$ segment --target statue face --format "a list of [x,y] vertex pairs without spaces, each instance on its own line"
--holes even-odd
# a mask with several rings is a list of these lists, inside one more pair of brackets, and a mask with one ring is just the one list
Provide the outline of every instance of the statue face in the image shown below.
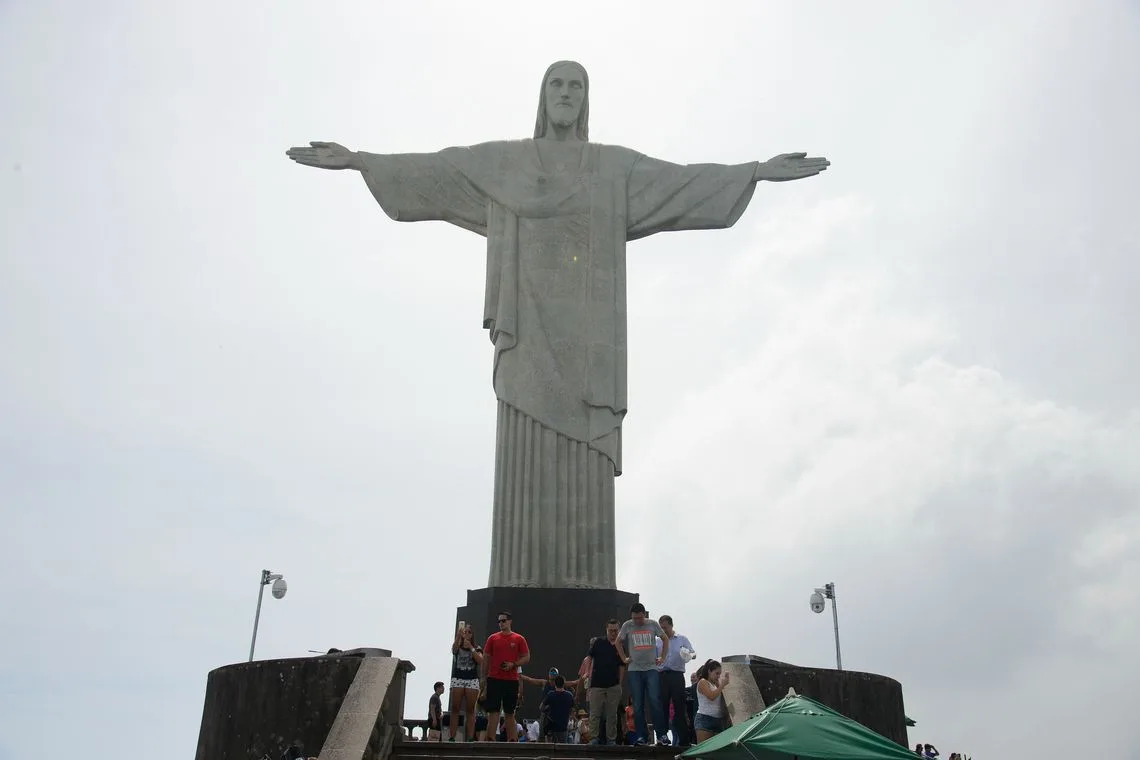
[[585,97],[585,84],[582,71],[576,66],[564,65],[552,70],[545,84],[545,100],[547,115],[551,122],[561,127],[572,127],[576,122]]

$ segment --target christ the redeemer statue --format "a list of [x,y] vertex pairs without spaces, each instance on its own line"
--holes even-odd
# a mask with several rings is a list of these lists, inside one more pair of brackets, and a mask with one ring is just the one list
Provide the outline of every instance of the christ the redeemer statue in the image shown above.
[[446,221],[487,239],[487,269],[483,323],[494,346],[493,385],[498,401],[490,586],[615,588],[614,478],[621,473],[621,426],[627,410],[626,243],[658,232],[730,228],[746,209],[758,181],[788,181],[824,172],[830,162],[801,153],[781,154],[767,161],[732,165],[667,163],[626,148],[588,142],[589,80],[579,63],[563,61],[553,64],[543,77],[533,139],[491,142],[421,154],[377,154],[353,151],[333,142],[315,142],[286,151],[290,159],[311,167],[358,170],[382,209],[396,221]]

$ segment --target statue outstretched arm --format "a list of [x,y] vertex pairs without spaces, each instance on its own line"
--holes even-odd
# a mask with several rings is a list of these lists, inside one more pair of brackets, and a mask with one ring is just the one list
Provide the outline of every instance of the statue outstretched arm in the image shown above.
[[807,157],[805,152],[778,154],[767,161],[758,164],[754,176],[754,181],[790,181],[814,176],[826,170],[830,163],[825,157]]
[[288,158],[302,165],[332,170],[352,169],[359,172],[378,203],[389,217],[398,221],[444,221],[482,235],[486,235],[488,198],[448,156],[455,160],[463,160],[470,152],[451,150],[433,153],[377,154],[353,151],[337,143],[313,141],[306,147],[293,147],[286,151]]
[[679,165],[642,155],[636,156],[628,175],[628,221],[627,240],[633,240],[664,231],[721,229],[733,226],[750,202],[758,181],[789,181],[813,176],[827,169],[830,163],[825,157],[808,157],[803,153],[779,154],[768,161],[735,165],[703,164]]
[[756,187],[757,162],[736,165],[700,164],[680,165],[638,154],[628,175],[627,241],[666,231],[730,228],[747,207]]

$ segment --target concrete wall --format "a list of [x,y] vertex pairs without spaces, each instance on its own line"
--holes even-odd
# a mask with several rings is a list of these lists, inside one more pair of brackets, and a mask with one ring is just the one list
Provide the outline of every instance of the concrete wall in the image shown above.
[[805,668],[781,663],[751,661],[750,668],[765,704],[770,705],[787,695],[789,688],[794,688],[798,694],[809,697],[868,727],[903,746],[908,746],[901,683],[883,675],[843,670]]
[[320,656],[316,657],[242,663],[218,668],[208,675],[196,760],[259,760],[265,752],[275,759],[291,744],[299,741],[306,755],[316,756],[322,747],[362,661],[361,657]]

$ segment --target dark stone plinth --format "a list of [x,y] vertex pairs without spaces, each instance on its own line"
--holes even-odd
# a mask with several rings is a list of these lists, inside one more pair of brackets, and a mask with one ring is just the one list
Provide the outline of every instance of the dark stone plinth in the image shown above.
[[[489,635],[498,631],[497,616],[501,610],[512,612],[513,630],[526,638],[532,653],[531,661],[522,669],[528,676],[542,678],[551,667],[557,667],[568,680],[576,680],[579,667],[588,650],[590,637],[605,636],[605,622],[613,617],[622,622],[628,619],[630,606],[638,601],[638,594],[612,589],[532,588],[493,587],[467,591],[467,605],[458,608],[456,622],[464,620],[473,626],[477,640],[481,645]],[[519,713],[528,718],[537,717],[538,694],[527,697]]]
[[[809,697],[823,704],[904,746],[908,745],[901,683],[886,676],[856,671],[810,668],[806,668],[755,657],[748,657],[749,666],[761,692],[765,705],[770,705],[786,696],[789,688],[794,688],[797,694]],[[725,660],[743,662],[744,656],[725,658]]]
[[291,744],[298,743],[306,756],[318,755],[362,661],[362,656],[331,656],[261,661],[229,665],[211,671],[208,676],[196,760],[257,760],[265,754],[277,759]]

